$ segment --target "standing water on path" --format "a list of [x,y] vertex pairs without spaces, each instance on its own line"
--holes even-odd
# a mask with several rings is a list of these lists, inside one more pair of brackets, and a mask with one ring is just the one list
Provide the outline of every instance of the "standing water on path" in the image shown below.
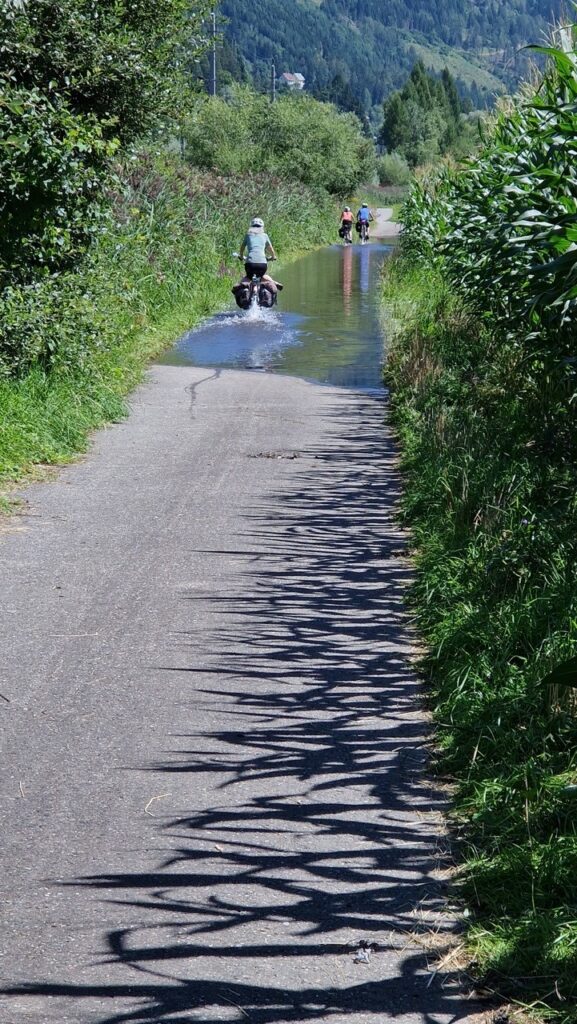
[[382,388],[383,335],[379,317],[380,295],[379,281],[382,264],[391,251],[391,246],[378,243],[362,246],[334,246],[310,253],[278,274],[284,286],[277,306],[272,310],[256,308],[244,312],[235,308],[214,316],[186,334],[160,359],[164,364],[238,368],[269,371],[301,377],[323,383],[360,389]]

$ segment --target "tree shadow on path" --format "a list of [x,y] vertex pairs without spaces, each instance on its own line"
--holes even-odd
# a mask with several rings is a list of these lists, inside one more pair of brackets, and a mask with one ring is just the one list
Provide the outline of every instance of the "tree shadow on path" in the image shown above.
[[[445,909],[440,874],[444,862],[443,799],[427,777],[428,724],[421,705],[420,685],[409,662],[414,644],[404,600],[410,573],[395,516],[400,486],[394,451],[383,432],[383,404],[372,397],[351,399],[344,394],[335,401],[333,426],[325,446],[285,461],[278,452],[277,489],[259,506],[243,511],[241,535],[224,537],[221,550],[207,553],[220,587],[185,592],[191,628],[177,633],[172,662],[158,669],[183,679],[182,731],[168,754],[145,770],[173,778],[190,801],[186,813],[154,823],[166,853],[149,872],[125,870],[71,881],[77,891],[99,892],[128,923],[109,931],[104,960],[106,984],[29,984],[10,991],[75,1001],[96,1000],[104,1010],[79,1018],[109,1024],[247,1020],[259,1024],[345,1019],[358,1023],[389,1018],[427,1022],[458,1021],[474,1011],[448,973],[432,974],[415,934],[435,930],[441,943],[454,932],[454,922]],[[196,602],[210,607],[210,624],[197,627]],[[355,961],[360,941],[369,944],[368,963]]]

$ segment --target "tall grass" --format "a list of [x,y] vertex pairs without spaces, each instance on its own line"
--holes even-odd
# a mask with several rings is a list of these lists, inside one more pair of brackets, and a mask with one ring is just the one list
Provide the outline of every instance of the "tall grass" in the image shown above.
[[117,193],[112,198],[112,221],[96,249],[77,273],[66,274],[28,291],[20,301],[2,309],[5,352],[11,337],[18,341],[19,375],[0,375],[0,479],[13,479],[36,463],[59,463],[84,448],[89,430],[125,414],[124,397],[139,379],[148,360],[180,333],[230,299],[230,285],[239,267],[230,254],[239,246],[251,216],[262,215],[282,261],[334,235],[335,208],[326,193],[266,176],[236,179],[192,170],[175,159],[145,154],[119,170]]
[[517,107],[503,113],[479,158],[467,168],[416,186],[405,206],[403,250],[385,285],[394,337],[387,373],[392,390],[392,413],[403,442],[407,490],[405,511],[414,533],[419,573],[413,597],[428,650],[424,663],[435,697],[443,769],[457,781],[455,819],[463,860],[458,885],[471,910],[470,947],[478,969],[496,989],[562,1022],[577,1021],[577,720],[574,697],[577,680],[577,501],[575,337],[577,290],[574,283],[577,182],[574,166],[574,140],[577,135],[577,59],[566,33],[564,51],[551,52],[552,64],[535,95],[526,94]]

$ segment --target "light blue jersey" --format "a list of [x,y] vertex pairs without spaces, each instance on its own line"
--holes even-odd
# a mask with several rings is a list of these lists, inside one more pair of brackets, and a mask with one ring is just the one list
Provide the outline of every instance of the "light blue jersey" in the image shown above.
[[244,258],[246,262],[250,262],[256,264],[263,264],[269,262],[266,253],[266,248],[267,244],[272,250],[272,246],[268,235],[262,230],[249,230],[244,240]]

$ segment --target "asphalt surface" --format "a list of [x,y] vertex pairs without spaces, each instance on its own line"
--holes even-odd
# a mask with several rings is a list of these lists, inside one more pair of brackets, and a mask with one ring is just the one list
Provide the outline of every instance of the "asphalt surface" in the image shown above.
[[384,207],[375,209],[375,222],[371,228],[371,234],[373,238],[384,239],[395,239],[401,234],[402,225],[392,220],[393,208]]
[[[394,516],[400,481],[379,398],[274,375],[158,366],[134,397],[129,420],[99,433],[87,458],[26,492],[27,508],[0,537],[2,674],[0,708],[2,731],[2,937],[0,1019],[4,1024],[119,1024],[123,1022],[367,1022],[452,1022],[472,1015],[473,1005],[423,950],[429,929],[449,935],[455,924],[443,901],[444,840],[441,796],[431,787],[426,768],[427,721],[410,661],[414,643],[403,601],[410,572]],[[375,945],[357,959],[359,941]]]

